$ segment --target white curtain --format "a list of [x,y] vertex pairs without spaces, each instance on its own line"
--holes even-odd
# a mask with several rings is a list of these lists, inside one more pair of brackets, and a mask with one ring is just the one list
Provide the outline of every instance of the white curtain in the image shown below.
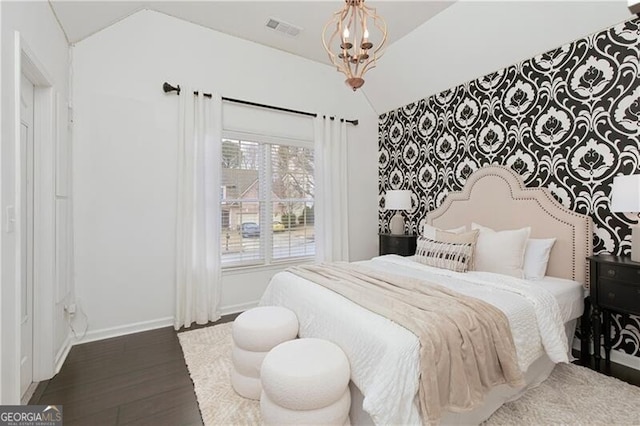
[[348,224],[348,206],[347,191],[348,187],[347,174],[347,132],[346,123],[337,119],[333,120],[326,118],[316,117],[315,122],[315,147],[314,151],[315,161],[315,226],[316,260],[320,262],[349,261]]
[[215,94],[210,98],[204,97],[201,89],[199,95],[193,96],[193,89],[186,87],[180,93],[178,174],[177,238],[176,257],[176,308],[174,324],[175,330],[183,326],[188,327],[194,322],[201,324],[220,319],[219,308],[221,281],[220,252],[220,232],[221,216],[220,205],[221,123],[221,97]]

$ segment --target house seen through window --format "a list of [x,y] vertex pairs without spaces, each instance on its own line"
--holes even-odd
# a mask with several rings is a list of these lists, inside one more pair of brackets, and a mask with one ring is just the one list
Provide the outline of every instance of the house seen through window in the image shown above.
[[233,266],[266,264],[295,258],[308,257],[315,255],[314,230],[314,164],[313,149],[307,147],[229,139],[223,139],[222,145],[221,238],[222,266]]

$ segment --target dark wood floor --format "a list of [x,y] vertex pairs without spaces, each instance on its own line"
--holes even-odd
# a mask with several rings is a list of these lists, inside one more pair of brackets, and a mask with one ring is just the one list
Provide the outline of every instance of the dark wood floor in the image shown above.
[[[78,345],[72,348],[59,374],[50,380],[40,383],[29,403],[40,405],[63,405],[64,426],[80,425],[85,426],[118,425],[203,425],[192,383],[176,333],[171,327],[155,330]],[[238,315],[229,315],[210,325],[231,321]],[[190,329],[203,327],[197,326]]]
[[[80,425],[84,426],[119,425],[152,425],[163,426],[203,425],[193,387],[176,333],[171,327],[73,346],[59,374],[50,380],[39,384],[29,404],[48,405],[63,405],[64,426]],[[611,375],[640,387],[640,371],[612,363]],[[215,324],[232,321],[237,315],[225,316]]]
[[[629,367],[611,362],[610,364],[610,368],[607,369],[605,365],[604,359],[602,359],[600,363],[600,371],[607,375],[615,377],[626,382],[640,387],[640,371]],[[595,365],[594,358],[590,357],[589,363],[586,366],[592,369],[595,369]],[[573,356],[579,357],[579,351],[578,354]],[[576,363],[580,364],[577,360]]]

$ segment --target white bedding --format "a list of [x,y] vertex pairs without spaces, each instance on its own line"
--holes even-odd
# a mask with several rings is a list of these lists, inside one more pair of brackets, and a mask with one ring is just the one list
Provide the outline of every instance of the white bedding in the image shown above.
[[[345,351],[350,361],[352,380],[364,394],[363,408],[377,424],[421,424],[420,417],[413,400],[418,388],[419,370],[419,344],[416,336],[404,328],[355,304],[342,296],[287,272],[275,275],[262,298],[261,305],[282,305],[294,310],[300,322],[300,336],[325,338],[336,343]],[[538,358],[546,352],[554,362],[566,362],[568,350],[563,323],[580,315],[582,303],[582,286],[571,281],[547,279],[533,282],[485,272],[458,273],[426,266],[399,256],[389,255],[376,258],[362,263],[372,267],[405,275],[430,279],[461,293],[476,297],[494,305],[504,312],[511,325],[520,367],[524,371]]]
[[535,285],[541,286],[551,293],[557,300],[562,318],[565,323],[582,315],[584,311],[584,299],[588,294],[588,290],[581,284],[575,281],[547,276],[540,280],[534,281]]

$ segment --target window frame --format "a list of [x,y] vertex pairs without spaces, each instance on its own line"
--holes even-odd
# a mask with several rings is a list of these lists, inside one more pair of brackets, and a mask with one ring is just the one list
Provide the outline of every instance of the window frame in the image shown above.
[[[276,201],[272,199],[272,147],[276,145],[297,147],[311,150],[315,163],[315,145],[313,140],[287,138],[240,131],[222,130],[221,147],[225,140],[254,143],[259,145],[258,187],[260,196],[256,199],[227,199],[221,196],[218,206],[222,211],[222,203],[245,202],[255,202],[259,205],[259,223],[271,224],[273,220],[273,203]],[[260,226],[259,249],[259,258],[244,261],[230,262],[224,262],[221,251],[220,258],[220,263],[222,271],[229,271],[247,269],[267,268],[275,266],[307,262],[315,258],[316,251],[315,240],[313,254],[286,257],[281,259],[273,257],[273,226]],[[315,190],[312,199],[294,199],[306,203],[310,201],[314,207],[317,200]],[[260,166],[264,166],[264,171],[260,171]],[[220,244],[223,237],[221,232],[220,237]],[[220,174],[223,168],[220,164]],[[270,149],[265,149],[266,145]],[[218,225],[222,227],[222,222]]]

